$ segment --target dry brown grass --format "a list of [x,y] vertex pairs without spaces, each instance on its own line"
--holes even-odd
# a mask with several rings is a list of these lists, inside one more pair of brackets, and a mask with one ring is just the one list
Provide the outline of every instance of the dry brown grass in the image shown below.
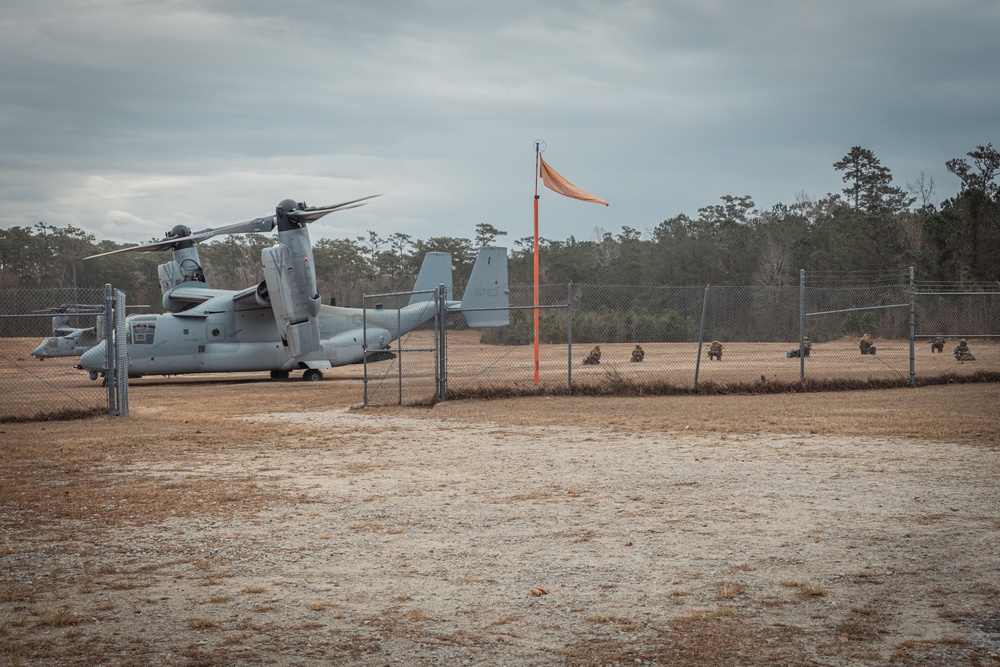
[[195,617],[188,619],[187,623],[188,627],[194,630],[204,630],[218,628],[218,625],[216,621],[207,617]]
[[848,612],[848,616],[839,621],[835,627],[837,634],[852,641],[862,641],[874,639],[886,633],[886,618],[884,613],[873,607],[853,608]]
[[641,643],[634,638],[622,638],[620,633],[609,633],[605,636],[588,637],[561,652],[567,664],[594,667],[612,664],[666,664],[687,666],[744,664],[749,665],[772,665],[811,664],[797,642],[800,633],[793,628],[765,627],[728,615],[706,610],[704,614],[674,620],[666,627],[643,631]]
[[528,425],[552,425],[566,423],[607,426],[635,431],[680,431],[743,434],[754,433],[867,435],[872,436],[908,436],[925,439],[967,440],[981,444],[1000,445],[1000,422],[995,415],[995,407],[1000,401],[1000,382],[895,389],[807,394],[799,393],[758,395],[694,396],[665,396],[622,398],[579,397],[543,398],[515,398],[498,401],[451,401],[436,405],[432,410],[400,409],[413,416],[425,415],[440,418],[491,420]]
[[79,620],[72,612],[65,608],[55,608],[53,609],[48,609],[39,616],[35,623],[38,626],[44,626],[61,627],[78,624]]
[[787,581],[782,583],[782,585],[789,588],[796,588],[800,594],[805,597],[824,597],[828,594],[828,590],[822,586],[809,582]]
[[735,599],[742,595],[746,592],[746,586],[743,582],[729,581],[717,582],[718,593],[715,599],[722,601]]

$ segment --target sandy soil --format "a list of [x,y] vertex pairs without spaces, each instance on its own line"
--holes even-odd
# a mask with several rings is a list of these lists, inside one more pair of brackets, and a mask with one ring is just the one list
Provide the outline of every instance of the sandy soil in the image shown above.
[[550,398],[445,403],[432,409],[357,410],[358,380],[344,375],[321,383],[273,383],[248,380],[142,381],[132,386],[132,418],[0,426],[0,665],[649,665],[1000,665],[1000,482],[999,384],[981,384],[839,394],[645,398],[640,399]]

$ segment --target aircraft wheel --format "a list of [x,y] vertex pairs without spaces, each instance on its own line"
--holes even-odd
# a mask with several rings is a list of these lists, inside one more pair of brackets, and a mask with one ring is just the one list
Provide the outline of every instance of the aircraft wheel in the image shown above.
[[95,381],[98,377],[98,373],[95,371],[90,371],[89,373],[89,377],[91,381]]
[[320,370],[316,369],[307,369],[303,375],[303,380],[310,381],[317,381],[321,380],[323,376]]
[[289,376],[289,372],[286,370],[271,370],[270,375],[271,379],[287,379]]

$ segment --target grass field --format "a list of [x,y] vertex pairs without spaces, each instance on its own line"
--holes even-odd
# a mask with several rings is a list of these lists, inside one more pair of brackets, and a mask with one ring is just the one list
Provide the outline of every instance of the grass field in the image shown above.
[[[541,345],[539,356],[539,379],[544,393],[565,393],[571,371],[575,393],[672,393],[693,390],[697,370],[699,388],[731,388],[738,391],[756,390],[763,384],[784,391],[797,389],[800,383],[800,359],[785,356],[798,343],[733,343],[725,343],[722,360],[707,360],[707,344],[702,350],[703,359],[698,363],[698,343],[646,343],[644,362],[630,363],[634,343],[602,344],[601,365],[582,365],[582,360],[593,346],[576,344],[571,350],[565,345]],[[448,332],[448,388],[453,395],[467,396],[534,392],[534,382],[534,347],[480,345],[478,331]],[[845,388],[907,384],[911,373],[909,341],[877,340],[877,355],[861,355],[855,341],[846,339],[816,344],[805,362],[805,380],[834,388],[839,380]],[[1000,343],[988,339],[972,342],[977,357],[975,362],[957,362],[951,353],[932,353],[928,342],[914,346],[915,379],[919,383],[972,377],[978,373],[1000,373]],[[431,333],[417,331],[404,341],[402,360],[404,380],[414,398],[434,395],[434,355],[426,352],[406,353],[407,348],[425,349],[433,346]],[[397,362],[372,364],[370,374],[379,380],[378,389],[384,392],[371,392],[370,401],[378,404],[398,402]]]
[[[797,388],[800,380],[800,360],[785,356],[797,343],[726,343],[722,361],[699,359],[697,343],[644,343],[646,355],[642,364],[629,361],[634,344],[604,344],[601,365],[587,367],[580,362],[592,346],[543,345],[540,349],[539,374],[541,386],[547,393],[565,393],[571,371],[574,391],[585,393],[664,393],[664,389],[692,390],[697,369],[700,388],[733,388],[742,392],[766,384],[785,390]],[[0,339],[0,418],[99,408],[107,404],[99,385],[74,368],[77,358],[58,358],[39,361],[30,356],[37,339]],[[448,386],[454,395],[535,392],[533,346],[493,346],[480,344],[478,331],[448,332]],[[805,364],[805,380],[815,383],[844,382],[846,387],[907,383],[910,371],[909,341],[877,340],[878,355],[860,355],[855,341],[846,339],[816,344]],[[404,339],[401,360],[370,364],[370,402],[386,404],[398,403],[398,379],[400,362],[406,384],[404,399],[424,402],[434,395],[435,361],[432,332],[414,332]],[[1000,342],[978,339],[971,344],[977,358],[974,362],[957,362],[950,353],[932,354],[927,341],[915,346],[914,361],[917,383],[973,377],[976,373],[1000,373]],[[327,370],[330,379],[361,377],[361,366]],[[225,378],[226,374],[180,376],[181,381],[192,382]],[[268,377],[266,372],[233,375],[240,379]],[[164,379],[160,375],[134,381],[137,386]],[[364,398],[360,388],[356,400]]]

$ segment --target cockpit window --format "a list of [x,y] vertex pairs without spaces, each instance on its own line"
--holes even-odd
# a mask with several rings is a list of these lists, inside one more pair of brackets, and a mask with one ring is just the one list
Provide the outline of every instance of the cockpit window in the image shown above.
[[151,322],[137,322],[132,324],[131,329],[131,342],[135,344],[153,344],[154,340],[155,327],[155,323]]

